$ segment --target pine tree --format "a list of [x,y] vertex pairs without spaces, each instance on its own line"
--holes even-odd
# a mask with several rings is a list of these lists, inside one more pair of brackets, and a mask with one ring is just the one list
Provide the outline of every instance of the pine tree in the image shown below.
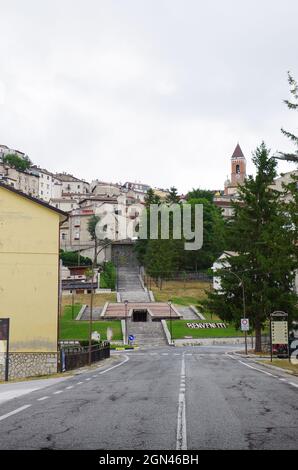
[[229,226],[228,237],[231,245],[235,251],[235,255],[229,257],[229,263],[219,274],[221,278],[221,290],[209,293],[204,306],[217,314],[224,320],[233,322],[238,328],[243,314],[242,289],[242,282],[245,290],[246,314],[256,334],[256,352],[261,351],[261,332],[271,313],[276,310],[286,311],[290,316],[297,315],[297,298],[293,290],[294,280],[294,272],[297,265],[297,249],[295,245],[296,240],[290,217],[286,209],[282,194],[274,189],[273,183],[276,176],[276,161],[270,158],[269,152],[263,142],[255,152],[253,160],[257,170],[256,178],[249,176],[244,184],[239,189],[239,200],[234,203],[234,217]]
[[[289,109],[298,111],[298,84],[297,82],[290,73],[289,71],[288,73],[288,80],[290,88],[290,92],[293,97],[294,101],[286,100],[284,100],[285,105],[286,104]],[[293,158],[298,158],[298,136],[297,136],[291,132],[288,131],[283,128],[281,128],[281,132],[294,143],[294,145],[296,148],[296,152],[293,154],[285,153],[281,153],[285,158],[293,161]]]
[[171,187],[169,191],[169,193],[166,198],[166,202],[169,203],[179,203],[180,197],[179,199],[177,188],[173,187]]

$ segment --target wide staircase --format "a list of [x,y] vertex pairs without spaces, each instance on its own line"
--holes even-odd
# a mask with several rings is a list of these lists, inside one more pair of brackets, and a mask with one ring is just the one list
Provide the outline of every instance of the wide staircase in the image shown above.
[[118,291],[120,295],[120,299],[122,302],[126,300],[130,302],[150,302],[150,298],[148,292],[144,290],[140,281],[138,272],[135,268],[131,267],[119,267],[118,272]]
[[135,335],[135,342],[141,349],[156,347],[164,346],[167,344],[165,334],[161,324],[161,322],[128,322],[128,335]]

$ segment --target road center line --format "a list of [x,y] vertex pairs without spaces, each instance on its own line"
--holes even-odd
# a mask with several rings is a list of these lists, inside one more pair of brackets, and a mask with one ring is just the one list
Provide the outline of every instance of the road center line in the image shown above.
[[43,401],[49,398],[49,396],[46,396],[42,397],[36,400],[39,401]]
[[182,360],[180,378],[180,388],[178,398],[178,406],[177,427],[176,450],[187,450],[187,445],[186,422],[186,404],[185,393],[186,391],[184,381],[185,383],[185,354],[182,355]]
[[0,421],[1,421],[5,419],[22,411],[32,406],[30,403],[29,405],[25,405],[19,408],[15,409],[15,410],[4,415],[0,416]]

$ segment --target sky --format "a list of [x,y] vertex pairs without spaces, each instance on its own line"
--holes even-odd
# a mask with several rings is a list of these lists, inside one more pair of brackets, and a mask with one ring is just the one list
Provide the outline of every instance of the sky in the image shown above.
[[[0,1],[0,143],[26,152],[34,163],[53,172],[66,171],[90,181],[96,178],[108,182],[140,181],[163,189],[175,185],[182,194],[193,188],[221,189],[230,170],[230,158],[238,141],[248,161],[248,173],[253,173],[252,152],[264,140],[273,152],[294,150],[279,130],[282,126],[291,131],[298,130],[297,113],[287,109],[282,101],[290,96],[286,77],[289,69],[298,79],[297,0],[124,0],[25,0]],[[278,171],[289,171],[294,165],[280,162]]]

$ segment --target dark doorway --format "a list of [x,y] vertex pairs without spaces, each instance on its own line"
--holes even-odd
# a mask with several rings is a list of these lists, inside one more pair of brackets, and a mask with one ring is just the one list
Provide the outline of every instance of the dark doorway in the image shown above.
[[134,309],[132,318],[133,322],[147,322],[147,310],[135,310]]

